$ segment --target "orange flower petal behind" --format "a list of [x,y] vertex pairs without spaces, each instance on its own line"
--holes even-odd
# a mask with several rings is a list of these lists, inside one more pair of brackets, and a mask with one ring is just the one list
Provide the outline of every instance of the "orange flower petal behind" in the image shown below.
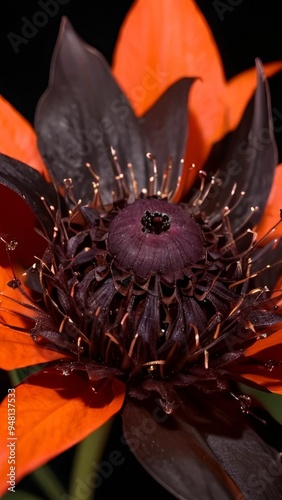
[[0,96],[0,128],[1,132],[0,137],[0,152],[23,162],[42,173],[46,173],[46,169],[37,147],[37,142],[35,133],[30,125],[2,96]]
[[[124,384],[115,379],[103,380],[95,390],[90,387],[87,378],[75,372],[67,376],[57,372],[50,373],[40,372],[32,377],[33,385],[25,383],[17,387],[15,394],[10,392],[10,403],[16,406],[15,435],[9,435],[7,418],[8,414],[9,395],[2,403],[0,409],[0,434],[1,438],[0,455],[0,468],[1,472],[0,495],[8,491],[7,475],[10,471],[8,460],[10,447],[6,446],[15,442],[16,464],[16,482],[20,481],[23,477],[39,467],[54,457],[80,441],[103,424],[121,409],[124,398]],[[14,398],[15,403],[11,403]]]
[[[219,51],[209,26],[194,0],[179,0],[163,2],[152,0],[137,0],[127,15],[120,32],[113,61],[114,74],[131,102],[137,114],[142,115],[172,83],[183,76],[198,77],[191,90],[189,98],[189,135],[185,158],[185,167],[175,202],[182,198],[193,183],[198,172],[207,158],[213,144],[218,141],[237,126],[248,102],[255,89],[257,77],[255,67],[247,71],[227,82],[225,76]],[[282,62],[265,64],[265,73],[269,77],[282,68]],[[197,167],[191,169],[192,163]]]
[[133,5],[122,27],[115,52],[113,70],[116,77],[132,104],[138,116],[143,114],[164,91],[167,87],[183,76],[196,77],[200,78],[194,83],[189,99],[190,121],[189,143],[186,158],[187,169],[194,162],[198,170],[205,160],[213,142],[217,140],[226,133],[226,125],[225,108],[223,99],[225,83],[225,78],[221,58],[211,31],[204,17],[195,2],[191,0],[179,0],[163,2],[157,2],[153,0],[139,0]]
[[66,357],[66,355],[56,351],[37,346],[29,334],[12,330],[6,327],[0,326],[0,341],[1,345],[0,356],[0,368],[6,370],[11,370],[61,359]]
[[264,366],[255,368],[251,365],[243,365],[240,370],[241,376],[245,379],[250,381],[253,382],[262,388],[264,388],[276,394],[282,395],[282,366],[275,367],[273,370],[267,369]]
[[282,330],[277,332],[264,339],[259,340],[247,349],[245,353],[245,359],[243,363],[235,367],[235,371],[247,380],[251,381],[270,391],[278,394],[282,394],[282,363],[282,337]]
[[14,289],[6,285],[14,278],[11,269],[6,269],[0,268],[0,343],[1,347],[0,352],[0,368],[6,370],[10,370],[47,362],[67,357],[65,355],[56,351],[36,345],[29,334],[4,326],[5,323],[13,326],[16,328],[25,328],[29,322],[19,315],[22,314],[33,318],[34,312],[20,304],[20,302],[29,303],[27,299],[22,294],[19,289]]
[[268,361],[270,356],[269,351],[272,348],[272,357],[279,358],[282,360],[282,330],[280,330],[275,333],[263,339],[261,339],[256,342],[245,351],[245,357],[255,357],[264,361]]
[[[280,219],[280,209],[282,209],[282,195],[281,197],[282,189],[282,163],[276,168],[274,180],[270,194],[264,213],[263,217],[260,223],[257,228],[258,238],[262,238]],[[265,243],[270,240],[282,235],[282,224],[279,224],[275,230],[275,231],[270,233],[268,237],[264,241]]]

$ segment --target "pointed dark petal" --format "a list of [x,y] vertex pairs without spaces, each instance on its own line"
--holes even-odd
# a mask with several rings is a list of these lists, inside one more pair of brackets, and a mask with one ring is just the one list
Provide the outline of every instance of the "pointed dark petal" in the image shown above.
[[247,500],[273,500],[282,498],[282,466],[280,453],[268,445],[250,428],[246,428],[242,436],[238,441],[226,436],[219,436],[211,434],[207,436],[207,442],[223,467],[234,480],[241,490]]
[[[216,145],[207,163],[205,170],[209,171],[212,169],[217,178],[221,181],[221,185],[215,184],[203,205],[203,209],[213,221],[218,219],[223,208],[227,205],[231,208],[235,206],[230,215],[233,232],[238,231],[245,223],[247,217],[250,213],[252,207],[258,206],[260,210],[253,214],[251,221],[252,226],[256,225],[262,216],[273,180],[274,170],[277,164],[277,149],[274,136],[268,85],[263,72],[261,62],[256,60],[258,79],[257,89],[254,96],[251,100],[236,131],[230,134],[221,145]],[[221,154],[226,147],[226,154],[223,162],[219,155]],[[230,198],[230,194],[236,184],[235,194]],[[215,165],[219,165],[219,169],[215,173]],[[241,192],[246,192],[245,196],[241,196]]]
[[129,401],[126,405],[123,412],[123,427],[126,440],[133,453],[141,464],[158,482],[179,499],[192,500],[198,499],[225,500],[240,498],[240,491],[220,466],[197,429],[188,422],[178,416],[176,412],[171,415],[164,414],[156,404],[146,408],[143,401],[142,405]]
[[141,127],[128,101],[112,77],[108,65],[100,53],[81,41],[68,21],[64,17],[52,62],[49,87],[40,100],[36,113],[35,126],[39,139],[39,147],[42,155],[58,183],[62,186],[64,178],[72,178],[75,196],[87,203],[93,194],[92,183],[94,179],[84,163],[90,163],[91,167],[99,177],[103,203],[112,202],[112,190],[116,191],[116,184],[114,180],[111,147],[116,150],[124,175],[129,178],[127,163],[132,162],[140,191],[145,185],[148,177],[145,143]]
[[57,203],[56,196],[53,186],[45,181],[42,175],[32,168],[19,161],[4,155],[0,154],[0,184],[6,186],[20,196],[31,209],[38,219],[41,225],[42,232],[52,238],[54,223],[41,198],[44,197],[47,205],[48,206],[52,205],[56,207]]
[[167,90],[158,100],[143,116],[140,121],[146,133],[148,140],[148,150],[156,158],[159,180],[158,190],[160,187],[163,174],[168,164],[171,157],[173,168],[170,183],[170,191],[174,191],[177,185],[178,178],[181,174],[182,166],[181,160],[183,159],[187,139],[188,129],[187,97],[194,79],[190,78],[184,78],[171,85]]

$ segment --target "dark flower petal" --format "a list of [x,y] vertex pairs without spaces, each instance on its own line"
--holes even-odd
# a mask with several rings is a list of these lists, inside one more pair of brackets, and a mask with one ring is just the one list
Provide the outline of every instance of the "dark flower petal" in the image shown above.
[[193,82],[194,78],[183,78],[168,88],[167,90],[143,116],[140,121],[146,133],[148,140],[148,149],[156,159],[159,178],[158,190],[161,188],[162,177],[168,164],[170,157],[173,167],[170,173],[169,190],[173,192],[177,186],[178,180],[182,170],[182,160],[184,156],[188,130],[187,96]]
[[270,500],[281,497],[282,489],[282,466],[279,453],[263,441],[253,429],[247,425],[240,407],[247,409],[248,396],[239,396],[238,401],[215,395],[202,397],[203,394],[189,393],[189,397],[183,392],[182,402],[175,401],[173,412],[167,416],[158,406],[157,399],[149,404],[143,401],[141,405],[132,401],[126,404],[123,413],[123,423],[126,440],[133,453],[146,470],[166,488],[178,498],[187,500],[201,498],[206,500],[225,499]]
[[219,436],[212,434],[207,436],[207,442],[223,467],[230,475],[241,489],[244,495],[247,500],[270,500],[282,498],[282,467],[280,453],[269,446],[250,428],[246,428],[241,438],[237,440],[227,436]]
[[126,440],[131,450],[141,464],[158,482],[179,499],[192,500],[198,499],[213,500],[227,500],[239,498],[241,492],[221,467],[197,429],[184,418],[174,413],[167,415],[156,404],[150,408],[143,401],[141,405],[128,400],[123,411],[123,426]]
[[132,162],[140,191],[144,187],[149,176],[147,170],[150,166],[147,159],[144,135],[141,127],[128,101],[111,75],[110,69],[100,53],[80,40],[65,17],[62,24],[51,67],[49,87],[41,99],[36,112],[35,126],[39,140],[39,148],[43,157],[58,183],[62,186],[64,178],[72,178],[74,186],[74,195],[87,203],[93,196],[92,182],[95,178],[84,164],[89,163],[94,172],[100,177],[100,191],[104,203],[112,203],[112,191],[116,191],[116,184],[113,173],[113,159],[111,155],[111,146],[115,149],[130,186],[130,177],[126,164]]
[[[214,174],[217,179],[203,205],[204,211],[208,214],[211,221],[218,220],[224,207],[228,205],[231,209],[230,218],[233,231],[236,232],[246,224],[246,220],[251,213],[251,208],[256,206],[260,209],[252,213],[251,222],[252,227],[257,224],[262,216],[273,180],[274,171],[278,161],[277,154],[277,149],[273,132],[272,118],[268,85],[263,72],[261,62],[257,60],[258,85],[254,96],[249,103],[242,118],[241,122],[235,132],[231,133],[222,144],[216,145],[204,169],[209,172],[215,165],[219,165],[218,171]],[[225,158],[222,163],[222,146],[226,148]],[[230,194],[235,187],[235,193]]]
[[48,207],[52,204],[55,208],[57,204],[57,198],[52,184],[48,184],[44,179],[42,175],[32,168],[19,161],[2,154],[0,154],[0,184],[6,186],[20,196],[31,209],[38,219],[41,225],[42,232],[46,234],[47,236],[52,237],[54,225],[54,221],[46,208],[46,207],[42,200],[43,196]]

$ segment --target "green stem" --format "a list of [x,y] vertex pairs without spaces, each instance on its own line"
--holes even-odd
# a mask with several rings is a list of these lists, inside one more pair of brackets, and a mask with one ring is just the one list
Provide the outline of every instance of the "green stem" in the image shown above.
[[13,370],[9,371],[9,377],[13,386],[15,387],[16,386],[21,382],[21,378],[20,377],[17,370]]
[[2,497],[2,500],[11,500],[12,497],[13,499],[14,500],[42,500],[42,498],[38,496],[27,492],[23,490],[19,490],[15,489],[15,493],[12,494],[9,492]]
[[41,467],[35,471],[31,474],[31,478],[39,485],[41,489],[45,494],[47,499],[54,500],[62,500],[63,495],[67,494],[65,490],[55,474],[49,466],[45,465],[46,466]]
[[[72,468],[71,475],[69,493],[71,498],[75,498],[76,500],[93,500],[94,498],[97,473],[97,467],[102,457],[108,437],[112,423],[112,419],[91,434],[77,446]],[[82,490],[81,485],[84,484],[83,499],[82,498],[80,493]],[[87,498],[85,494],[85,489],[87,492]]]

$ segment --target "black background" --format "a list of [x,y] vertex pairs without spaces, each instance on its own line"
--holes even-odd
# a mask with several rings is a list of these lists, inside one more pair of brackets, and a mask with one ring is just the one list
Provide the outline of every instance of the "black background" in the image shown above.
[[[64,6],[60,5],[58,13],[53,17],[49,17],[47,24],[43,27],[38,29],[38,33],[25,44],[20,44],[18,53],[16,54],[8,38],[9,33],[22,34],[23,16],[30,20],[41,9],[39,1],[10,0],[1,5],[0,28],[1,39],[0,46],[1,69],[0,78],[0,93],[32,123],[37,102],[47,85],[51,57],[59,29],[61,16],[66,15],[82,38],[103,53],[107,60],[111,64],[113,50],[120,26],[133,1],[129,0],[112,1],[108,0],[99,1],[69,0]],[[260,57],[264,63],[282,59],[282,35],[280,8],[281,0],[256,1],[252,0],[222,1],[220,6],[227,5],[227,10],[219,15],[219,3],[215,1],[198,0],[197,3],[210,24],[221,52],[227,79],[252,66],[256,57]],[[138,488],[139,494],[151,492],[151,496],[159,493],[163,499],[171,498],[169,494],[155,488],[153,480],[142,474],[134,458],[123,450],[126,463],[116,471],[97,493],[97,499],[109,498],[113,491],[130,492],[129,480],[130,476],[138,475]],[[272,106],[282,115],[282,72],[270,80]],[[119,431],[114,429],[111,443],[105,453],[105,458],[113,447],[118,447]],[[282,162],[282,117],[281,119],[281,131],[276,133],[276,137]],[[55,461],[54,467],[65,469],[69,455],[65,455],[66,462]],[[30,485],[26,479],[22,484],[29,489]],[[132,496],[137,492],[135,487]]]

